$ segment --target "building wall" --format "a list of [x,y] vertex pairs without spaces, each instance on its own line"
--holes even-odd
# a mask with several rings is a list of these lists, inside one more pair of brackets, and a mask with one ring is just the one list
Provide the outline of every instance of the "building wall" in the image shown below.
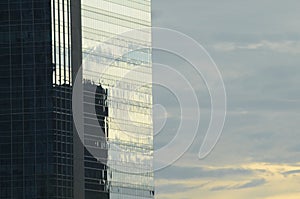
[[19,199],[24,198],[56,198],[73,198],[73,141],[71,109],[70,64],[68,49],[69,32],[69,1],[33,0],[11,1],[0,1],[1,16],[0,27],[1,31],[0,54],[1,69],[0,86],[1,97],[0,108],[0,148],[0,198],[14,198]]
[[[153,183],[152,160],[153,151],[152,106],[152,89],[149,85],[137,90],[135,89],[151,80],[151,54],[149,49],[120,56],[120,52],[133,49],[137,46],[148,48],[151,46],[151,32],[144,32],[146,38],[140,39],[123,35],[110,41],[109,38],[130,30],[151,26],[150,0],[125,0],[121,1],[111,0],[10,0],[0,2],[0,166],[0,198],[7,199],[37,198],[58,199],[76,198],[80,199],[107,198],[153,198]],[[95,96],[95,118],[84,117],[85,127],[84,147],[73,128],[71,106],[72,83],[77,72],[80,68],[82,61],[99,60],[110,68],[104,76],[94,71],[95,68],[83,67],[83,79],[90,81],[97,91],[90,96]],[[88,129],[93,125],[98,125],[102,134],[92,139]],[[133,70],[137,66],[141,66],[134,76],[124,80],[124,72]],[[101,49],[101,42],[108,40],[109,48]],[[96,154],[90,149],[99,147]],[[117,46],[121,47],[121,51],[115,52]],[[110,146],[119,146],[117,149]]]
[[53,188],[57,185],[49,186],[53,181],[53,176],[56,175],[54,156],[53,133],[54,129],[53,126],[52,75],[51,42],[51,24],[50,1],[38,0],[33,1],[25,0],[21,1],[13,0],[0,2],[0,95],[0,191],[0,199],[47,198],[54,195]]
[[74,164],[73,157],[74,159],[73,146],[73,125],[71,108],[72,84],[72,68],[71,51],[72,43],[71,36],[71,4],[70,0],[52,0],[48,1],[51,6],[51,36],[52,58],[53,65],[52,82],[53,116],[53,161],[52,165],[54,168],[55,174],[51,179],[51,184],[48,185],[51,187],[51,193],[56,198],[66,199],[67,198],[73,198],[74,184]]
[[[124,32],[151,27],[151,5],[149,0],[81,0],[82,22],[82,36],[83,78],[100,85],[107,90],[107,98],[108,116],[106,120],[108,127],[108,148],[107,167],[105,171],[107,174],[107,179],[105,182],[110,198],[153,198],[154,193],[153,188],[153,173],[152,169],[153,143],[152,110],[152,92],[151,81],[152,77],[151,66],[151,31],[147,30],[138,31],[143,37],[135,37],[135,33],[128,35]],[[95,194],[100,190],[94,189],[90,189],[88,195]],[[92,118],[89,114],[88,118],[90,122]],[[139,48],[143,48],[143,50],[134,51]],[[92,140],[85,138],[85,142]],[[130,72],[132,75],[125,75]]]

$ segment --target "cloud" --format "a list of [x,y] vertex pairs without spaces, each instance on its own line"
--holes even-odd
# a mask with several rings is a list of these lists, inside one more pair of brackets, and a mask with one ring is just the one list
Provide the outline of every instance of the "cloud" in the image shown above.
[[268,50],[280,53],[284,53],[299,54],[300,52],[300,41],[297,40],[293,41],[285,40],[287,41],[272,41],[262,40],[262,41],[254,43],[246,43],[228,42],[224,42],[218,43],[213,45],[213,48],[217,51],[227,52],[243,50]]
[[[228,96],[228,116],[224,130],[219,142],[209,157],[200,161],[196,157],[203,139],[201,134],[190,149],[174,166],[170,167],[156,175],[158,193],[157,198],[162,199],[202,198],[217,199],[221,198],[242,199],[299,199],[299,171],[300,165],[295,164],[299,159],[300,151],[299,142],[299,117],[300,91],[298,86],[300,78],[299,67],[300,42],[299,9],[300,1],[292,0],[288,3],[270,0],[260,1],[245,1],[231,0],[224,2],[187,0],[183,1],[164,0],[166,1],[153,0],[153,6],[154,10],[153,25],[173,28],[191,36],[206,48],[218,66],[223,76]],[[179,191],[175,192],[172,186],[176,184]],[[180,67],[187,69],[186,65],[179,63]],[[169,58],[170,62],[178,62],[175,59]],[[168,135],[172,134],[171,130],[164,133]],[[166,185],[161,191],[160,185]],[[193,129],[185,132],[190,133]],[[189,185],[186,189],[179,187],[185,187]],[[200,163],[202,167],[197,167]]]
[[206,185],[208,184],[206,183],[205,183],[197,185],[191,185],[193,186],[186,184],[187,185],[179,183],[178,184],[174,183],[176,184],[167,184],[161,185],[159,189],[161,190],[159,191],[166,191],[174,193],[182,192],[191,191],[194,189],[198,189],[205,186]]
[[219,191],[229,189],[231,188],[227,186],[216,186],[218,187],[214,187],[209,190],[212,191]]
[[209,190],[213,191],[230,190],[232,190],[243,189],[256,187],[259,186],[260,186],[266,183],[267,182],[266,180],[262,178],[263,179],[254,179],[248,182],[242,184],[238,184],[229,186],[220,186],[214,187]]
[[290,170],[292,171],[288,171],[281,173],[285,176],[296,174],[300,174],[300,170]]
[[239,189],[250,188],[262,185],[266,183],[266,180],[264,179],[255,179],[251,181],[241,185],[239,185],[233,188],[235,189]]
[[[292,173],[298,171],[300,166],[300,163],[291,165],[285,164],[274,164],[259,162],[258,163],[254,163],[234,165],[223,165],[223,167],[230,168],[234,170],[239,169],[248,170],[252,171],[250,175],[228,175],[205,178],[174,179],[157,179],[157,187],[158,199],[175,199],[190,198],[188,199],[196,198],[200,195],[204,198],[214,199],[225,198],[238,199],[242,198],[247,199],[265,199],[280,196],[283,198],[289,198],[296,199],[299,194],[299,186],[300,182],[298,176],[290,175],[284,176],[283,173]],[[206,166],[206,169],[215,170],[219,170],[219,167],[212,167]],[[176,190],[172,187],[178,188]]]
[[257,170],[252,170],[240,168],[219,168],[199,167],[186,167],[174,166],[170,166],[170,167],[164,170],[157,172],[157,174],[156,178],[163,179],[181,179],[210,178],[222,178],[228,176],[248,176],[253,175],[254,172],[257,172]]

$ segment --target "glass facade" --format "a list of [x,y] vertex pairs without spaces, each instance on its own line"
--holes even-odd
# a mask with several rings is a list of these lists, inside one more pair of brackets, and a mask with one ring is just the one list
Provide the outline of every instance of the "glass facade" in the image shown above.
[[70,47],[70,10],[69,1],[27,0],[0,1],[0,68],[1,72],[0,83],[1,98],[0,108],[0,199],[23,199],[32,198],[47,199],[52,198],[59,199],[73,198],[73,138],[71,110],[71,100],[70,55],[69,51]]
[[63,159],[58,159],[62,154],[62,149],[56,145],[56,132],[54,114],[52,78],[53,66],[51,55],[51,10],[49,1],[41,0],[6,0],[0,1],[0,54],[0,92],[1,97],[0,104],[0,199],[17,199],[38,198],[42,199],[51,198],[68,198],[63,196],[67,195],[66,190],[60,189],[60,184],[68,186],[64,181],[59,181],[57,177],[60,173],[59,162]]
[[[89,136],[94,118],[89,112],[84,112],[84,122],[85,129],[84,138],[88,151],[92,151],[93,155],[99,158],[98,162],[106,164],[103,168],[104,177],[102,183],[105,189],[99,189],[99,180],[91,179],[87,173],[90,166],[86,163],[86,188],[86,198],[95,198],[98,192],[108,192],[111,199],[154,198],[152,163],[153,153],[152,100],[152,91],[151,82],[152,76],[151,49],[151,31],[142,29],[151,27],[151,5],[149,0],[81,0],[82,22],[83,79],[99,86],[104,89],[106,94],[104,106],[107,113],[102,119],[105,127],[103,133],[106,139],[104,141],[97,136]],[[95,148],[103,148],[107,149],[107,155],[97,155]],[[85,105],[89,102],[91,92],[85,89],[84,94]]]
[[[88,199],[123,198],[154,198],[152,163],[153,150],[152,107],[152,86],[146,83],[151,82],[151,32],[140,30],[145,35],[141,38],[121,34],[132,30],[151,26],[151,9],[150,0],[5,0],[0,0],[0,171],[0,199],[59,199],[84,198]],[[74,72],[81,63],[81,56],[83,63],[97,63],[93,66],[83,64],[84,104],[84,136],[82,154],[77,152],[81,150],[74,140],[76,136],[72,115],[72,88]],[[77,195],[78,188],[85,193],[83,197]],[[74,179],[81,168],[83,175]],[[82,187],[77,185],[78,179],[84,183]],[[103,42],[107,42],[107,48],[101,48]],[[124,78],[129,71],[134,74]],[[72,37],[79,32],[80,37]],[[80,11],[75,12],[77,5]],[[104,68],[106,72],[98,72]]]
[[55,174],[51,179],[51,184],[49,184],[49,188],[51,188],[51,192],[54,197],[64,199],[73,198],[73,153],[73,127],[71,107],[72,85],[71,51],[71,9],[70,0],[53,0],[47,1],[51,6],[51,42],[53,70],[52,73],[52,91],[53,115],[53,135],[52,133],[53,141],[53,163],[49,166],[53,167]]

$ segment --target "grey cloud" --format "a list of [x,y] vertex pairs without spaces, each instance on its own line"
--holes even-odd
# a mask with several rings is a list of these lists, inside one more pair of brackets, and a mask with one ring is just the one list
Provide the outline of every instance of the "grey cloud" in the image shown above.
[[[228,176],[246,176],[251,175],[258,171],[255,171],[257,170],[253,170],[234,168],[214,169],[210,169],[203,167],[185,167],[171,166],[166,169],[157,172],[156,174],[156,178],[161,179],[185,179],[206,178],[220,178]],[[262,170],[261,170],[258,172],[262,172]]]
[[210,39],[216,40],[217,39],[222,40],[226,39],[226,35],[234,41],[245,40],[245,35],[257,38],[270,38],[270,35],[281,35],[281,38],[286,37],[285,33],[292,33],[296,36],[299,31],[299,24],[297,20],[298,14],[299,1],[293,0],[289,1],[289,4],[271,0],[259,1],[246,1],[232,0],[224,2],[218,1],[193,1],[195,0],[177,1],[172,0],[158,1],[153,0],[153,9],[164,13],[163,18],[154,18],[152,23],[163,25],[170,27],[175,27],[180,30],[188,31],[192,36],[197,37],[197,35],[199,40]]
[[210,191],[218,191],[230,189],[230,187],[228,186],[217,186],[212,188],[211,187]]
[[214,191],[230,190],[234,190],[241,189],[251,188],[263,185],[267,183],[268,182],[264,179],[255,179],[253,180],[240,185],[236,185],[220,186],[214,187],[209,190]]
[[265,40],[261,41],[252,43],[246,43],[226,42],[218,43],[214,45],[215,50],[224,52],[242,50],[270,50],[270,51],[286,53],[299,54],[300,52],[300,43],[298,40],[294,41],[293,40],[277,41],[272,41]]
[[285,176],[296,174],[300,174],[300,170],[290,170],[292,171],[283,172],[282,174]]
[[260,186],[266,183],[267,181],[264,179],[255,179],[251,181],[241,185],[239,185],[233,188],[236,189],[242,189],[255,187]]
[[[176,29],[190,35],[206,48],[219,67],[224,79],[228,98],[228,115],[223,133],[220,140],[209,157],[202,161],[197,160],[197,156],[203,135],[200,135],[184,158],[195,165],[199,163],[212,164],[219,166],[249,162],[266,162],[292,164],[299,162],[300,149],[299,144],[299,122],[300,92],[299,53],[298,49],[300,37],[299,14],[300,1],[292,0],[288,3],[279,1],[268,0],[260,1],[248,1],[230,0],[225,2],[217,1],[189,0],[183,1],[175,0],[153,0],[153,7],[154,11],[153,24]],[[205,178],[227,175],[219,171],[208,171],[204,168],[177,168],[169,167],[164,171],[157,173],[157,178],[176,179]],[[262,178],[255,181],[250,181],[244,184],[231,187],[224,186],[215,187],[215,190],[244,188],[266,183]],[[216,50],[213,45],[222,43],[233,43],[235,49],[241,45],[242,49],[225,52]],[[229,171],[227,176],[236,175],[251,175],[251,171],[238,172]],[[202,90],[199,90],[199,98],[204,100]],[[290,171],[282,175],[293,175],[295,171]],[[168,129],[167,135],[172,134],[172,130]],[[170,63],[175,59],[167,58]],[[209,109],[206,102],[203,107]],[[185,69],[184,63],[179,64]]]

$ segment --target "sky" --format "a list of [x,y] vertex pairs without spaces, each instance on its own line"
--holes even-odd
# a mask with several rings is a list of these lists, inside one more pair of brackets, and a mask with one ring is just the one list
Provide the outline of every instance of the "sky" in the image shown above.
[[[283,1],[275,0],[263,0],[241,1],[237,0],[219,1],[189,0],[182,1],[176,0],[152,0],[152,26],[161,27],[177,30],[193,38],[206,49],[218,67],[223,79],[226,88],[227,98],[227,117],[221,137],[212,152],[206,158],[199,160],[198,153],[209,123],[210,111],[209,94],[203,81],[192,72],[188,63],[165,52],[153,51],[153,62],[167,64],[180,72],[191,81],[195,89],[201,110],[201,121],[197,136],[190,148],[176,162],[165,168],[155,172],[156,199],[196,199],[200,198],[213,199],[227,198],[234,199],[300,199],[300,135],[299,131],[300,115],[300,11],[300,1],[294,0]],[[154,104],[160,104],[154,112],[155,148],[164,147],[174,137],[180,123],[180,103],[165,89],[158,86],[153,86]],[[186,134],[192,133],[194,129],[187,129]],[[160,36],[154,34],[153,42]],[[192,114],[190,120],[197,119]],[[154,70],[154,79],[158,72]],[[178,81],[178,89],[182,85]],[[166,115],[162,120],[160,115]],[[192,109],[198,107],[186,107]]]

